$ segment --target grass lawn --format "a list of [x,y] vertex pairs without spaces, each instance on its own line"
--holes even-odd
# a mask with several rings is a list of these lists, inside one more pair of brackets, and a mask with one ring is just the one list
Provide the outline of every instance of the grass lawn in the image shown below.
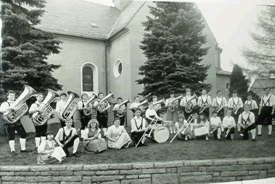
[[[222,141],[214,140],[212,135],[209,141],[203,139],[201,140],[181,141],[176,139],[170,144],[169,142],[174,134],[170,135],[170,139],[166,142],[161,144],[155,142],[151,140],[147,140],[148,146],[135,148],[131,145],[128,149],[114,150],[109,149],[104,152],[99,154],[89,153],[79,153],[80,157],[77,158],[73,157],[69,157],[62,163],[67,164],[88,164],[111,163],[145,162],[162,161],[187,160],[216,159],[214,158],[239,158],[248,157],[252,158],[259,157],[270,157],[275,156],[275,130],[273,131],[273,135],[270,137],[267,136],[268,127],[264,125],[263,130],[263,135],[260,137],[256,137],[257,142],[253,142],[250,140],[243,140],[236,132],[234,141],[225,140],[224,137]],[[35,152],[25,153],[20,153],[19,138],[16,136],[16,150],[19,155],[11,155],[8,143],[8,140],[6,136],[0,136],[0,148],[1,152],[0,157],[0,165],[35,165],[37,155]],[[27,139],[27,149],[35,149],[34,134],[29,134]],[[49,127],[57,132],[60,126],[59,124],[51,124]],[[82,147],[82,141],[79,147],[79,152]],[[128,133],[131,127],[126,127]],[[70,154],[72,150],[70,149]]]

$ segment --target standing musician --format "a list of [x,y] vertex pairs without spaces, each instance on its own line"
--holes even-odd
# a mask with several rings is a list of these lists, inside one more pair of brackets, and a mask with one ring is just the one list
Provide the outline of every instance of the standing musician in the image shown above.
[[258,132],[257,136],[261,136],[262,132],[262,126],[265,119],[266,118],[267,118],[268,126],[268,135],[271,135],[272,133],[272,116],[274,115],[275,101],[275,97],[270,92],[270,88],[265,88],[265,94],[261,99],[260,106],[258,114],[258,126],[257,124]]
[[[180,102],[180,106],[183,107],[184,107],[184,115],[186,118],[187,120],[191,114],[194,113],[196,104],[197,104],[196,99],[191,99],[194,97],[192,96],[191,95],[191,90],[192,89],[188,88],[186,90],[186,96],[182,98],[182,100]],[[187,112],[186,113],[187,109],[191,109],[191,112]]]
[[[243,103],[241,98],[237,96],[237,91],[235,90],[233,90],[232,96],[228,101],[228,108],[232,108],[233,109],[232,114],[233,119],[234,117],[235,122],[238,122],[238,118],[241,113],[242,113],[243,107]],[[240,128],[239,124],[237,125],[238,131],[239,132],[240,132]]]
[[120,97],[118,97],[117,100],[118,103],[115,105],[113,109],[114,113],[114,119],[119,118],[120,120],[120,125],[123,126],[124,126],[125,119],[126,113],[126,108],[125,104],[122,104],[122,98]]
[[82,100],[78,102],[78,110],[80,113],[81,126],[81,130],[82,134],[83,132],[87,126],[89,121],[90,121],[91,117],[91,114],[88,115],[84,113],[84,109],[85,110],[87,109],[88,95],[85,93],[84,92],[81,96],[81,98]]
[[[21,149],[21,152],[28,152],[30,151],[26,150],[26,138],[27,134],[24,128],[21,123],[21,122],[20,118],[18,121],[12,124],[8,123],[5,123],[5,128],[8,135],[10,149],[12,155],[16,155],[17,154],[15,151],[15,131],[19,134],[20,138],[19,140]],[[15,108],[11,108],[11,105],[14,103],[15,99],[15,91],[11,90],[10,89],[7,93],[7,101],[2,103],[0,107],[0,112],[3,113],[4,113],[9,110],[18,110]]]
[[159,117],[159,110],[161,110],[161,104],[160,103],[156,104],[153,104],[156,103],[157,101],[157,96],[155,95],[152,96],[153,106],[153,108],[156,112]]
[[254,113],[249,111],[250,110],[250,106],[249,104],[245,104],[244,107],[245,111],[239,115],[238,122],[238,123],[241,128],[241,136],[243,136],[243,139],[246,140],[249,138],[249,131],[251,132],[252,136],[252,141],[256,142],[255,137],[256,137],[256,133],[255,118]]
[[253,112],[255,116],[255,121],[256,119],[257,114],[258,116],[258,106],[256,101],[252,99],[252,94],[250,93],[248,93],[247,99],[244,104],[244,105],[248,104],[251,112]]
[[137,96],[134,98],[134,102],[131,104],[129,109],[132,110],[134,116],[135,114],[135,110],[138,108],[140,108],[142,112],[142,116],[143,115],[144,109],[143,105],[139,105],[142,104],[140,102],[140,98],[141,97]]
[[217,91],[217,95],[213,100],[212,107],[215,108],[216,113],[217,111],[217,116],[220,117],[221,121],[224,117],[225,111],[227,106],[227,102],[226,98],[222,96],[222,91],[220,90]]
[[[108,118],[108,111],[107,111],[110,107],[110,105],[107,100],[105,100],[100,104],[98,104],[97,111],[97,121],[98,119],[100,129],[103,129],[105,135],[105,131],[108,127],[107,128]],[[98,103],[103,99],[104,95],[101,91],[98,95],[99,99],[98,98]]]
[[153,104],[153,102],[149,102],[149,107],[146,111],[145,114],[145,116],[148,122],[154,121],[152,120],[155,118],[157,119],[157,123],[158,123],[160,124],[162,120],[163,119],[159,117],[154,109]]
[[208,95],[206,90],[204,88],[202,91],[202,97],[201,95],[198,99],[198,105],[200,108],[200,112],[198,113],[204,113],[209,120],[210,113],[209,109],[212,103],[210,95]]
[[66,126],[59,129],[58,133],[56,135],[55,139],[58,145],[61,146],[66,154],[67,158],[69,155],[68,147],[69,148],[73,146],[73,153],[72,155],[76,157],[79,157],[78,153],[77,155],[77,150],[79,145],[79,141],[80,141],[78,136],[77,133],[76,129],[72,127],[72,124],[73,122],[71,118],[70,119],[66,119],[65,122]]
[[[174,91],[170,91],[170,98],[166,100],[165,105],[165,107],[168,107],[167,112],[167,121],[171,121],[170,128],[170,130],[173,124],[174,126],[177,121],[178,123],[178,113],[179,101],[174,97],[175,93]],[[172,133],[173,133],[171,129],[170,131]]]
[[[146,119],[141,117],[141,109],[137,108],[135,111],[135,115],[131,120],[131,136],[133,141],[135,145],[135,147],[143,135],[146,130],[146,123],[147,125]],[[138,146],[148,146],[145,143],[145,136]]]
[[67,98],[67,94],[64,92],[63,91],[60,95],[61,100],[56,103],[56,112],[58,115],[61,125],[61,127],[64,127],[65,125],[65,121],[64,119],[60,117],[60,114],[64,109],[66,102]]
[[[46,140],[47,126],[48,128],[47,122],[42,125],[37,125],[37,124],[33,122],[34,123],[35,131],[36,131],[35,138],[36,152],[40,144],[40,140],[42,142]],[[36,102],[32,104],[29,110],[29,113],[32,117],[32,115],[37,112],[42,113],[44,112],[38,108],[42,105],[43,99],[44,97],[42,93],[38,93],[36,97]]]

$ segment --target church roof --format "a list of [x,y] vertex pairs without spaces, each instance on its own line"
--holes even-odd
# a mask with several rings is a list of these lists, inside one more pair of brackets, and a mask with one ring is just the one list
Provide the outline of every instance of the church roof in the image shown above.
[[220,69],[217,69],[216,72],[216,74],[223,75],[229,75],[230,77],[231,73],[231,72]]
[[114,7],[99,4],[82,0],[47,0],[46,7],[43,9],[47,12],[41,17],[41,24],[37,25],[36,27],[42,30],[47,31],[53,33],[67,35],[89,38],[102,39],[106,39],[114,26],[120,14],[120,11]]

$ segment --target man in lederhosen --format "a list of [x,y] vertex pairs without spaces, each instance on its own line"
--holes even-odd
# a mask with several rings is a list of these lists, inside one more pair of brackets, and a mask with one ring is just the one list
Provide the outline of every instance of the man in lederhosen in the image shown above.
[[[235,122],[238,122],[238,118],[239,116],[243,111],[243,103],[241,98],[237,96],[237,92],[235,89],[232,94],[232,96],[228,101],[228,108],[232,108],[233,109],[232,114],[232,116],[235,120]],[[240,128],[239,124],[237,125],[238,131],[239,132],[240,132]]]
[[268,135],[271,135],[272,133],[272,117],[274,113],[275,101],[275,97],[270,92],[270,88],[265,88],[265,94],[261,99],[260,106],[258,114],[259,115],[258,118],[257,126],[258,130],[258,134],[256,135],[261,136],[262,134],[262,126],[265,119],[266,118],[267,118],[268,126]]
[[255,122],[257,122],[258,113],[259,109],[258,111],[258,106],[256,101],[252,99],[252,95],[253,94],[249,93],[248,92],[247,99],[244,104],[245,106],[246,104],[250,106],[249,107],[250,111],[254,113],[255,117]]
[[203,112],[209,120],[210,113],[209,108],[210,107],[212,103],[210,95],[208,95],[206,90],[204,88],[202,91],[202,97],[201,95],[198,99],[198,105],[200,108],[201,109],[205,107],[206,107],[204,111]]
[[227,101],[225,97],[222,96],[222,91],[220,90],[217,91],[217,95],[213,100],[212,107],[215,108],[216,113],[217,111],[217,116],[220,117],[221,120],[223,120],[225,113],[227,105]]

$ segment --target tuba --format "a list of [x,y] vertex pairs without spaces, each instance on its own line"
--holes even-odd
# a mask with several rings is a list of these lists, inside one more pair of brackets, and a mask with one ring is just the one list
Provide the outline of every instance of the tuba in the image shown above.
[[106,100],[111,97],[114,98],[114,97],[113,93],[111,93],[109,94],[99,101],[99,106],[97,108],[99,112],[101,112],[106,111],[103,109],[105,109],[109,106],[110,106],[109,102]]
[[173,102],[176,102],[174,101],[181,99],[182,97],[182,95],[179,96],[172,100],[171,104],[169,105],[168,110],[171,112],[175,112],[178,107],[178,104]]
[[79,98],[79,97],[76,93],[69,91],[68,92],[69,96],[64,108],[60,113],[59,115],[61,119],[66,120],[66,119],[70,119],[73,115],[76,110],[77,110],[78,106],[79,105],[75,102],[73,101],[77,98]]
[[[89,105],[91,102],[97,98],[99,97],[95,94],[93,94],[93,96],[88,100],[86,104],[86,108],[92,107],[92,105]],[[87,116],[91,115],[92,114],[92,110],[90,109],[86,110],[83,110],[84,115]]]
[[53,110],[51,106],[50,107],[50,103],[52,103],[55,98],[59,96],[56,92],[50,89],[48,89],[48,93],[44,100],[39,108],[39,109],[43,111],[43,113],[37,112],[32,115],[32,120],[34,124],[39,126],[45,124],[50,117],[53,113]]
[[195,93],[191,98],[191,100],[190,98],[186,104],[185,111],[187,113],[191,113],[194,107],[194,106],[192,102],[193,99],[197,99],[197,97]]
[[139,106],[141,106],[148,103],[148,100],[146,99],[140,103],[136,108],[136,109],[139,108],[141,107]]
[[117,117],[121,117],[120,118],[124,116],[125,114],[125,107],[124,109],[122,105],[126,104],[126,103],[130,102],[128,98],[127,100],[123,101],[119,106],[118,109],[116,116],[117,114]]
[[7,110],[3,115],[3,119],[7,122],[12,124],[17,122],[26,112],[27,114],[28,108],[28,107],[26,103],[27,100],[36,94],[36,91],[31,87],[27,85],[24,86],[24,90],[21,94],[11,106],[11,108],[18,108],[18,110]]

